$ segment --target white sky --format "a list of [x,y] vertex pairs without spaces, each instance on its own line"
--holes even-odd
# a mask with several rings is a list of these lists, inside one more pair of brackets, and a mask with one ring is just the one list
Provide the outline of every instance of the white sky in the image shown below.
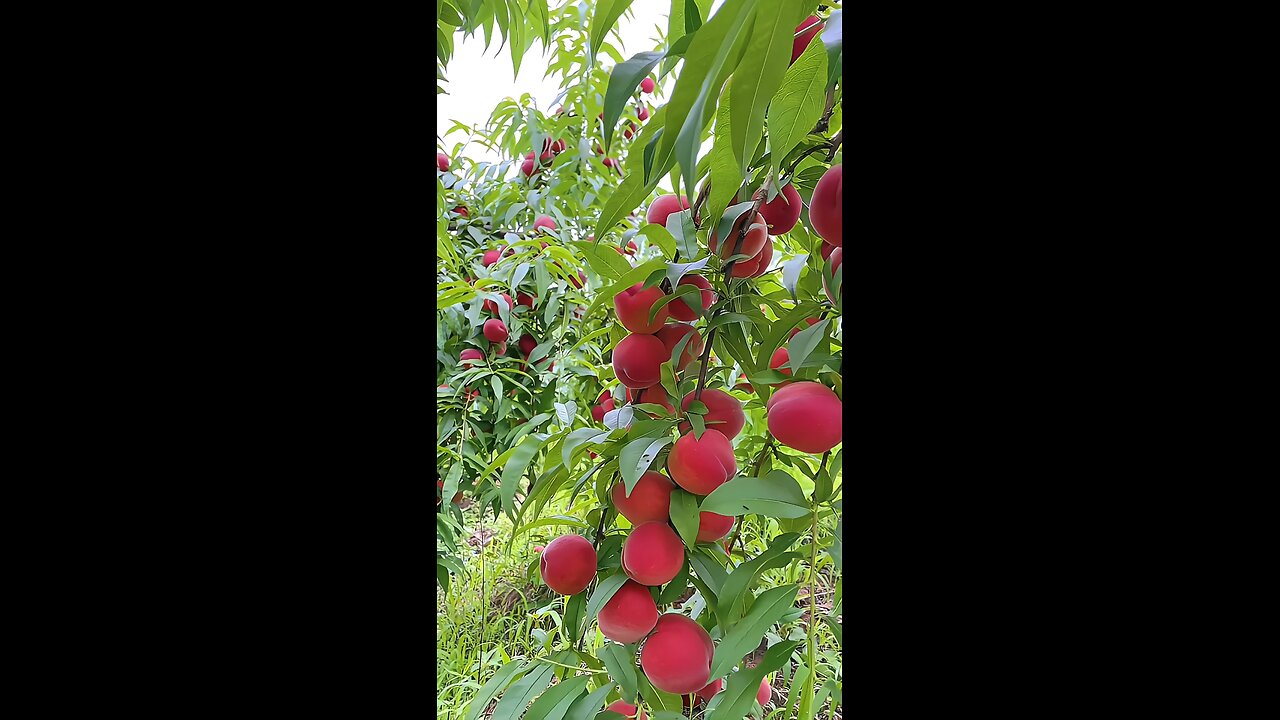
[[[516,99],[526,91],[533,96],[543,111],[554,109],[551,104],[558,94],[558,74],[542,79],[546,69],[541,41],[535,42],[523,59],[519,77],[514,79],[509,47],[498,49],[502,40],[495,26],[491,46],[486,54],[483,31],[464,39],[461,33],[456,33],[454,53],[445,72],[446,82],[440,83],[448,94],[438,95],[437,135],[443,134],[456,120],[468,125],[483,125],[500,101],[508,97]],[[621,17],[616,27],[623,42],[619,52],[627,59],[636,53],[656,49],[657,26],[666,31],[671,0],[635,0],[630,7],[633,18]],[[498,155],[478,145],[470,145],[466,154],[473,159],[494,162],[502,160]],[[465,140],[465,134],[457,132],[445,137],[446,145]],[[713,13],[724,0],[716,0],[711,7]],[[606,55],[601,55],[609,63],[614,62]],[[665,88],[669,96],[669,83]]]

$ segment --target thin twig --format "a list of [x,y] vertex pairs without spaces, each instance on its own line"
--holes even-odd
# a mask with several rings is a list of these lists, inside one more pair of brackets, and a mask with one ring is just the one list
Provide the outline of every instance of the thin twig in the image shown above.
[[832,160],[841,144],[842,140],[842,130],[840,130],[833,138],[831,142],[831,148],[830,153],[827,158],[828,163]]

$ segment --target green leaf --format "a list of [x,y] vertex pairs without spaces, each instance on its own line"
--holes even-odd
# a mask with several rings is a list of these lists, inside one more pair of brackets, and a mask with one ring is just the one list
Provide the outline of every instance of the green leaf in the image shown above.
[[799,533],[786,533],[771,540],[767,548],[758,556],[741,564],[726,578],[721,591],[719,605],[720,616],[725,618],[729,622],[734,622],[741,614],[744,607],[744,598],[760,573],[769,569],[786,566],[796,559],[803,558],[799,553],[787,552],[799,538]]
[[806,328],[794,336],[788,344],[788,365],[794,373],[798,373],[804,362],[818,345],[826,336],[827,327],[830,322],[827,318],[811,326]]
[[640,52],[626,61],[615,65],[610,75],[606,91],[603,110],[604,134],[604,148],[608,153],[613,132],[624,109],[640,83],[664,56],[663,52]]
[[589,624],[596,619],[601,609],[608,601],[628,580],[626,573],[618,572],[598,582],[596,588],[586,606],[585,618]]
[[585,696],[575,701],[563,720],[593,720],[602,708],[606,697],[613,689],[613,683],[608,683]]
[[778,518],[797,518],[812,512],[807,499],[795,479],[784,471],[775,470],[762,477],[736,477],[718,487],[702,500],[701,511],[736,516],[751,513]]
[[599,651],[598,656],[604,663],[609,672],[610,677],[620,685],[623,699],[634,705],[637,689],[636,668],[636,651],[634,645],[622,645],[611,642]]
[[753,668],[744,667],[738,672],[730,674],[723,690],[714,698],[715,704],[707,707],[708,716],[732,718],[745,717],[751,710],[761,683],[766,676],[784,666],[801,643],[797,641],[779,642],[769,648],[757,666]]
[[543,665],[535,668],[514,684],[504,693],[495,710],[490,720],[512,720],[522,715],[526,707],[532,699],[549,685],[555,666]]
[[721,97],[716,114],[714,135],[715,141],[708,158],[711,188],[702,211],[704,218],[721,218],[728,204],[742,184],[743,174],[740,170],[732,149],[732,123],[731,103],[733,79],[730,78]]
[[668,434],[658,438],[642,437],[632,441],[625,446],[619,456],[619,470],[624,480],[625,492],[629,496],[640,478],[648,469],[661,449],[672,442],[672,438]]
[[595,12],[592,16],[589,35],[589,45],[587,51],[587,65],[593,64],[597,50],[601,47],[608,32],[631,4],[632,0],[600,0],[596,5]]
[[803,12],[809,5],[809,0],[776,0],[756,6],[753,24],[741,63],[735,71],[735,90],[730,111],[736,120],[731,129],[731,146],[741,174],[745,174],[748,161],[747,150],[755,146],[763,132],[766,107],[782,82],[790,61],[796,22],[804,17]]
[[798,584],[780,586],[766,591],[758,596],[750,611],[740,622],[731,626],[715,650],[710,677],[716,678],[725,676],[733,665],[738,664],[746,654],[753,650],[760,644],[760,640],[776,621],[790,610],[798,590]]
[[571,244],[578,248],[594,271],[608,279],[617,279],[632,270],[631,264],[611,246],[580,241],[576,241]]
[[695,549],[700,521],[697,497],[681,489],[677,488],[672,492],[670,500],[670,519],[687,547],[691,550]]
[[783,263],[783,286],[791,296],[793,300],[796,300],[796,288],[802,271],[806,265],[807,260],[809,256],[806,254],[802,254]]
[[835,10],[831,14],[821,35],[825,47],[827,51],[828,65],[828,72],[826,84],[827,89],[833,86],[840,76],[842,56],[842,10]]
[[660,606],[668,605],[676,601],[687,589],[689,582],[689,562],[682,563],[680,571],[673,580],[666,585],[659,594],[656,603]]
[[770,132],[769,139],[772,158],[773,176],[780,175],[781,161],[815,126],[822,113],[825,96],[825,84],[827,73],[827,58],[825,49],[820,43],[810,42],[803,53],[786,72],[782,85],[773,97],[769,112]]
[[670,214],[666,222],[666,228],[671,234],[681,255],[686,258],[698,257],[699,251],[696,234],[697,230],[692,221],[692,209]]
[[504,665],[497,670],[493,676],[476,694],[469,706],[464,720],[476,720],[487,707],[496,694],[506,687],[514,675],[529,669],[522,661],[517,661]]
[[726,0],[713,17],[695,33],[685,57],[683,68],[666,106],[667,112],[666,126],[677,131],[665,133],[658,154],[674,153],[683,168],[686,187],[691,188],[701,131],[706,124],[705,109],[708,98],[718,97],[724,78],[721,72],[734,49],[741,49],[738,41],[752,10],[756,7],[758,0]]
[[526,720],[563,720],[570,707],[582,694],[585,689],[590,678],[588,675],[579,675],[555,685],[542,694],[530,707],[528,712],[525,716]]
[[637,237],[645,237],[649,243],[656,245],[662,250],[665,257],[669,258],[673,256],[676,247],[675,240],[671,233],[663,226],[655,224],[647,224],[637,232]]
[[[690,564],[700,580],[704,582],[711,591],[717,596],[719,595],[727,576],[722,566],[703,552],[690,553],[689,559]],[[711,603],[710,597],[707,603]]]
[[654,687],[642,672],[638,676],[639,690],[644,699],[654,710],[666,713],[676,712],[682,708],[682,701],[680,696],[661,691]]
[[547,440],[531,435],[525,437],[520,445],[516,447],[503,468],[501,475],[501,494],[504,511],[510,517],[514,517],[514,497],[519,485],[519,480],[526,470],[533,458]]

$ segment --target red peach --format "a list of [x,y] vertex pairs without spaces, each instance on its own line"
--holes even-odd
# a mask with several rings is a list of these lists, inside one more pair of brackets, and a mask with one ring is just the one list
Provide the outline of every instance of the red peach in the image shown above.
[[699,526],[696,542],[709,542],[718,540],[725,537],[731,530],[736,519],[732,516],[725,516],[709,512],[699,512]]
[[615,409],[615,404],[613,398],[610,397],[600,404],[597,405],[592,408],[592,415],[595,422],[603,422],[604,417],[607,412]]
[[798,222],[802,207],[802,201],[798,192],[792,183],[788,183],[774,200],[765,204],[761,208],[760,213],[765,219],[770,235],[780,235],[790,231]]
[[817,16],[809,15],[801,24],[796,27],[796,33],[793,43],[793,49],[791,63],[792,65],[801,56],[809,43],[825,26]]
[[[498,304],[492,300],[485,300],[482,306],[483,311],[497,315],[500,311]],[[513,301],[509,294],[501,292],[500,297],[504,299],[506,303],[506,308],[509,310],[515,307]]]
[[[704,276],[694,274],[683,276],[678,285],[691,285],[701,288],[700,296],[704,313],[710,309],[716,299],[709,282]],[[670,316],[678,320],[689,322],[695,321],[698,316],[682,297],[673,301],[666,306],[670,309]]]
[[646,77],[641,81],[640,86],[641,92],[647,94],[653,92],[655,85],[653,78]]
[[657,384],[637,392],[635,404],[647,403],[660,405],[666,408],[670,414],[674,414],[674,407],[671,403],[668,394],[661,384]]
[[646,121],[650,116],[649,110],[646,106],[642,104],[639,109],[637,117],[641,122]]
[[538,344],[536,338],[529,334],[521,335],[518,346],[522,354],[527,357],[531,354]]
[[766,404],[768,429],[778,442],[785,446],[808,453],[822,453],[831,449],[842,441],[842,403],[832,390],[816,382],[795,382],[776,391]]
[[551,230],[557,229],[557,223],[549,216],[545,215],[541,215],[537,217],[533,226],[533,230],[536,232],[538,228],[545,227]]
[[714,646],[708,633],[695,621],[683,615],[668,613],[660,616],[655,628],[646,641],[640,653],[640,664],[647,678],[658,690],[675,694],[689,694],[707,686],[710,676],[711,664],[714,654]]
[[820,254],[823,260],[828,259],[836,247],[824,241],[820,244]]
[[481,261],[483,266],[488,267],[498,262],[501,257],[502,253],[501,249],[493,249],[485,252]]
[[[831,267],[831,273],[834,279],[835,271],[842,266],[842,248],[837,247],[833,251],[828,259],[828,263]],[[842,299],[843,276],[834,294],[824,278],[823,284],[824,290],[832,303],[836,303],[838,294]]]
[[756,698],[759,703],[762,707],[768,703],[772,694],[772,689],[768,676],[767,678],[762,679]]
[[637,707],[629,704],[622,700],[618,700],[606,707],[605,710],[616,712],[623,715],[628,718],[635,718],[635,720],[646,720],[646,714],[641,708],[637,718]]
[[632,489],[631,495],[627,497],[624,482],[619,482],[613,486],[611,493],[612,500],[619,513],[635,526],[650,522],[667,522],[670,517],[670,500],[674,487],[670,480],[659,473],[650,471],[643,474]]
[[646,213],[646,221],[651,224],[657,224],[664,227],[670,215],[690,208],[689,200],[683,195],[679,196],[670,194],[660,196],[650,205]]
[[709,702],[714,695],[722,691],[723,687],[723,679],[718,679],[694,693],[703,700]]
[[470,349],[470,348],[462,351],[460,355],[460,362],[483,360],[483,354],[477,349]]
[[508,330],[504,323],[499,319],[494,318],[485,322],[483,328],[483,335],[491,342],[498,343],[505,342],[509,335]]
[[613,366],[617,377],[627,388],[643,389],[659,383],[661,378],[660,365],[669,359],[669,354],[661,340],[652,335],[632,334],[620,341],[613,351]]
[[437,152],[437,163],[438,169],[442,172],[447,172],[450,168],[450,160],[446,154],[442,152]]
[[716,233],[718,227],[713,229],[709,238],[709,249],[713,252],[717,252],[722,259],[726,260],[736,254],[744,254],[752,257],[757,256],[768,242],[768,233],[764,218],[761,214],[756,213],[739,250],[735,253],[734,248],[743,224],[749,218],[750,213],[743,213],[735,222],[730,231],[729,235],[730,241],[720,245]]
[[698,495],[706,495],[725,482],[738,471],[731,443],[722,433],[709,427],[698,440],[691,431],[677,440],[669,454],[667,463],[669,476],[685,490]]
[[680,323],[671,323],[665,325],[655,333],[655,337],[661,340],[668,353],[668,359],[676,346],[686,335],[691,335],[674,369],[679,372],[684,370],[692,360],[699,356],[703,349],[703,341],[699,332],[691,325]]
[[810,207],[810,220],[814,229],[827,243],[838,247],[842,247],[842,164],[830,167],[818,182],[811,198]]
[[601,634],[615,642],[626,644],[637,642],[653,629],[659,617],[657,606],[648,588],[629,579],[601,608],[598,617]]
[[595,576],[598,558],[595,548],[581,535],[567,535],[556,538],[549,543],[541,554],[540,563],[541,576],[545,584],[556,592],[565,595],[574,595],[583,591]]
[[542,553],[544,550],[544,546],[540,545],[536,545],[532,548],[535,553]]
[[784,347],[779,347],[773,354],[770,361],[770,368],[778,371],[784,375],[790,376],[793,373],[789,367],[784,367],[789,361],[789,351]]
[[659,586],[671,581],[678,574],[684,563],[684,544],[668,524],[661,522],[648,522],[635,527],[624,541],[621,556],[621,564],[628,577],[642,585]]
[[516,304],[525,306],[531,309],[534,307],[535,297],[530,294],[519,292],[517,292]]
[[772,263],[774,249],[771,239],[762,247],[760,252],[751,258],[736,262],[730,275],[737,278],[758,277],[766,273]]
[[651,308],[666,295],[658,285],[644,291],[642,283],[637,283],[614,297],[614,305],[619,321],[628,331],[638,334],[653,334],[663,327],[669,315],[669,307],[665,305],[658,309],[651,321],[649,316]]
[[459,214],[464,217],[469,217],[469,213],[468,209],[464,206],[459,206],[454,208],[454,212]]
[[[703,417],[706,427],[717,430],[730,440],[736,437],[742,430],[745,425],[745,416],[741,402],[724,391],[717,389],[704,389],[700,400],[707,406],[708,411]],[[681,408],[686,412],[695,399],[695,392],[690,392],[682,399]],[[680,425],[680,433],[688,432],[690,426],[687,421]]]

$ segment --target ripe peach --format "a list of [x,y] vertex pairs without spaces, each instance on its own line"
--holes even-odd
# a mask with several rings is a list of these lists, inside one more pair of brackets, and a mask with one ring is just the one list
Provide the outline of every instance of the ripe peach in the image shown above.
[[483,355],[480,350],[469,348],[462,351],[460,355],[460,362],[474,361],[483,360]]
[[595,422],[603,422],[604,417],[607,412],[615,409],[615,402],[611,396],[600,404],[593,407],[591,413]]
[[699,441],[691,431],[677,440],[669,454],[667,464],[669,476],[683,489],[698,495],[706,495],[725,482],[738,471],[731,444],[725,435],[713,428],[707,428]]
[[637,114],[637,118],[642,122],[647,120],[650,116],[650,114],[647,106],[641,103]]
[[526,357],[531,354],[538,344],[536,338],[529,334],[521,335],[518,345],[521,353]]
[[772,694],[772,689],[769,678],[767,677],[762,679],[756,698],[759,703],[762,707],[769,702]]
[[835,246],[823,241],[820,248],[820,254],[823,260],[829,259],[828,258],[836,248]]
[[652,93],[655,87],[655,83],[652,78],[646,77],[640,82],[640,88],[642,93]]
[[[700,297],[702,304],[702,309],[705,314],[714,303],[716,298],[707,279],[703,276],[694,274],[683,276],[678,285],[691,285],[701,288]],[[682,297],[673,301],[666,306],[670,309],[670,317],[687,322],[695,321],[698,316]]]
[[758,277],[766,273],[772,263],[774,249],[771,238],[762,248],[760,252],[751,258],[736,262],[731,273],[733,277],[743,278],[748,277]]
[[684,563],[684,544],[666,522],[647,522],[635,527],[624,541],[621,556],[622,568],[631,579],[643,585],[659,586],[671,581],[678,574]]
[[784,375],[790,376],[793,373],[789,367],[784,367],[789,361],[789,351],[784,347],[779,347],[773,354],[770,361],[770,368],[778,371]]
[[649,317],[651,307],[666,295],[658,285],[644,291],[642,283],[637,283],[615,296],[614,303],[619,322],[630,332],[640,334],[653,334],[663,327],[669,315],[669,307],[665,305],[658,310],[651,321]]
[[[828,260],[833,278],[836,270],[842,266],[842,248],[835,248]],[[837,301],[836,296],[839,295],[842,297],[843,276],[839,285],[834,294],[824,278],[823,284],[824,290],[833,304]]]
[[675,371],[683,371],[689,363],[699,356],[703,349],[703,341],[699,332],[691,325],[680,323],[671,323],[665,325],[655,333],[655,337],[661,340],[668,353],[668,359],[676,346],[686,335],[692,334],[675,366]]
[[790,231],[799,220],[802,207],[802,201],[798,192],[792,183],[788,183],[774,200],[765,204],[761,208],[760,213],[765,219],[770,235],[780,235]]
[[809,15],[801,24],[797,26],[795,31],[797,34],[793,41],[793,49],[791,63],[792,64],[801,56],[809,43],[825,26],[817,16]]
[[483,335],[490,341],[496,343],[505,342],[509,335],[508,330],[504,323],[499,319],[494,318],[485,322],[483,328]]
[[494,347],[494,351],[497,356],[505,355],[507,350],[507,344],[504,342],[497,342]]
[[[492,300],[485,300],[482,306],[483,311],[497,315],[500,311],[499,304]],[[514,303],[508,293],[501,293],[500,296],[505,300],[508,311],[514,307]]]
[[635,718],[635,720],[646,720],[646,715],[643,709],[640,710],[637,718],[637,707],[629,704],[622,700],[618,700],[606,707],[605,711],[613,711],[623,715],[628,718]]
[[657,224],[665,227],[666,222],[670,215],[690,208],[689,200],[684,195],[662,195],[655,199],[646,212],[646,221],[651,224]]
[[694,693],[703,700],[709,702],[714,695],[722,691],[723,687],[723,679],[718,679],[713,682],[698,690]]
[[634,134],[630,128],[626,128],[623,134],[625,139],[631,139]]
[[637,391],[635,404],[648,403],[664,406],[670,414],[674,414],[674,407],[671,403],[668,394],[661,384],[656,384],[648,388]]
[[532,548],[535,553],[542,553],[544,550],[544,546],[540,545],[536,545]]
[[766,404],[768,429],[778,442],[788,447],[808,453],[822,453],[831,449],[841,442],[842,432],[842,403],[832,390],[817,382],[794,382],[774,393]]
[[652,335],[632,334],[620,341],[613,351],[613,366],[617,377],[627,388],[642,389],[659,383],[661,378],[660,369],[661,364],[669,359],[669,352],[658,338]]
[[542,152],[539,158],[541,164],[549,164],[553,160],[554,156],[550,151]]
[[521,172],[525,177],[530,177],[540,171],[535,168],[535,163],[531,155],[521,163]]
[[[742,430],[745,425],[745,416],[741,402],[722,390],[716,389],[704,389],[700,399],[707,407],[708,411],[703,417],[706,427],[717,430],[730,440],[736,437]],[[682,399],[681,408],[686,412],[695,399],[695,392],[690,392]],[[680,433],[689,432],[689,422],[680,424]]]
[[[804,319],[808,326],[813,326],[819,322],[819,318],[813,317]],[[797,327],[793,329],[789,335],[788,339],[794,338],[794,336],[806,328],[801,327]]]
[[535,297],[529,294],[518,291],[517,295],[516,304],[525,306],[531,309],[534,307]]
[[459,206],[454,208],[454,212],[459,214],[464,217],[469,217],[469,213],[468,209],[464,206]]
[[612,158],[606,157],[603,161],[604,167],[614,167],[615,162]]
[[544,215],[539,215],[535,221],[532,229],[536,232],[541,227],[545,227],[551,230],[557,229],[557,224],[550,216]]
[[711,664],[714,653],[714,646],[708,633],[698,623],[684,615],[668,613],[660,616],[654,630],[647,639],[640,653],[640,664],[649,681],[658,689],[668,693],[681,694],[693,693],[707,686],[710,676]]
[[827,243],[838,247],[842,247],[842,165],[838,164],[829,168],[816,185],[810,203],[810,220],[814,229]]
[[501,257],[502,252],[501,249],[493,249],[485,252],[482,258],[482,265],[488,267],[496,263]]
[[438,169],[442,172],[447,172],[450,167],[450,160],[446,154],[442,152],[437,152],[437,163]]
[[546,585],[556,592],[565,595],[572,595],[582,592],[595,576],[597,565],[597,556],[595,548],[581,535],[565,535],[552,540],[541,553],[540,564],[541,576]]
[[570,277],[569,282],[576,288],[581,289],[584,285],[586,281],[586,277],[583,272],[579,271],[577,274],[577,278]]
[[611,640],[625,644],[639,641],[653,629],[659,617],[656,604],[648,588],[629,579],[606,603],[600,611],[598,616],[601,633]]
[[630,496],[626,496],[625,483],[619,482],[612,487],[611,495],[613,502],[619,513],[635,526],[650,522],[667,522],[670,517],[670,498],[675,486],[662,474],[650,471],[643,474],[634,487]]
[[722,259],[726,260],[736,254],[745,254],[753,257],[758,255],[768,242],[768,232],[762,214],[756,213],[739,250],[735,253],[734,248],[743,224],[749,217],[750,213],[743,213],[735,222],[730,231],[728,243],[719,244],[716,232],[717,228],[713,228],[709,240],[709,249],[713,252],[717,252]]
[[709,542],[718,540],[727,536],[733,526],[735,520],[734,516],[725,516],[709,512],[699,512],[699,526],[696,542]]

